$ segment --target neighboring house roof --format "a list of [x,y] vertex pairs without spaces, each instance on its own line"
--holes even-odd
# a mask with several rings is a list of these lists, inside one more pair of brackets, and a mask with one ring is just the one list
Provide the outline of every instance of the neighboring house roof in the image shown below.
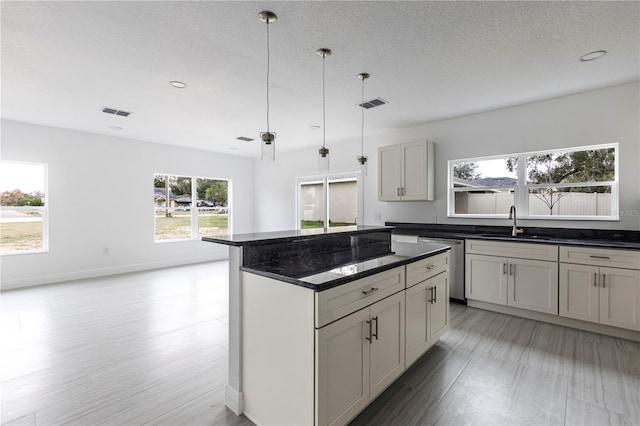
[[504,187],[517,186],[517,179],[509,177],[493,177],[476,179],[472,181],[454,177],[454,186],[465,187]]
[[[159,198],[166,199],[166,188],[162,188],[154,187],[154,200],[156,200]],[[177,198],[176,197],[171,189],[169,189],[169,195],[170,199],[174,200]]]

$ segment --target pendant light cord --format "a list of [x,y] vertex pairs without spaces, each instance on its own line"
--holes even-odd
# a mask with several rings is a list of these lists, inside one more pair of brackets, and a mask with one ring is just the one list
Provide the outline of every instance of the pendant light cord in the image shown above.
[[270,53],[269,30],[269,22],[267,19],[267,26],[266,24],[267,30],[267,63],[266,86],[266,103],[267,101],[266,115],[267,133],[270,133],[269,118],[270,103],[269,98],[269,87],[270,65]]
[[326,55],[322,55],[323,63],[323,148],[325,148],[326,134],[326,113],[325,86],[325,61]]
[[365,116],[364,109],[365,111],[364,104],[364,83],[365,79],[363,77],[362,81],[362,85],[361,106],[361,157],[364,157],[364,124]]

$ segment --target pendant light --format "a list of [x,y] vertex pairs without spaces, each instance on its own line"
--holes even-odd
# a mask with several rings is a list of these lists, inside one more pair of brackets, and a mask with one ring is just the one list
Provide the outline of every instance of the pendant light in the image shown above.
[[270,60],[269,25],[272,23],[276,22],[277,18],[276,14],[270,11],[263,11],[259,13],[258,17],[261,22],[266,23],[267,31],[267,62],[266,85],[266,123],[267,131],[260,133],[261,142],[261,160],[268,160],[275,161],[275,140],[276,134],[270,131],[269,122],[269,87],[270,65]]
[[362,81],[361,108],[361,155],[356,158],[361,167],[363,173],[367,176],[367,165],[368,157],[364,155],[364,120],[365,116],[364,97],[364,86],[365,80],[369,78],[371,74],[365,73],[361,73],[357,75],[358,79]]
[[325,60],[327,56],[331,55],[331,50],[326,48],[321,48],[316,51],[316,54],[322,58],[323,64],[322,99],[323,107],[322,105],[323,115],[323,141],[322,146],[319,150],[319,170],[329,170],[329,149],[325,147],[326,139],[326,111],[325,88]]

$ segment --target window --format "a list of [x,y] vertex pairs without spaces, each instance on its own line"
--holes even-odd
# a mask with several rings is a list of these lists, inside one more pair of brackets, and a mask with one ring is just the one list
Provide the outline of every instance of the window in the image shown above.
[[507,217],[511,204],[518,208],[518,216],[537,219],[604,220],[618,220],[618,144],[594,146],[469,159],[449,161],[449,195],[448,212],[450,217]]
[[0,165],[0,254],[19,254],[39,252],[44,252],[48,250],[48,220],[46,194],[47,165],[43,164],[25,163],[2,161]]
[[155,174],[154,182],[155,242],[195,239],[199,239],[205,236],[214,236],[225,235],[229,233],[229,180],[159,174]]
[[353,174],[325,176],[321,177],[299,179],[298,186],[298,223],[300,229],[335,227],[348,226],[355,226],[358,222],[358,206],[361,198],[359,194],[358,175],[354,173]]

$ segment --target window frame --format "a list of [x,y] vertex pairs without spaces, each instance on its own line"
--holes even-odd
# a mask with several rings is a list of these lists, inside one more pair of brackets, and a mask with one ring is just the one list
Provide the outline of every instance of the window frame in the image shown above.
[[[518,219],[539,220],[590,221],[619,221],[619,143],[611,143],[525,152],[450,160],[447,166],[448,175],[447,208],[447,217],[454,218],[485,219],[503,219],[508,218],[509,212],[505,210],[504,214],[455,214],[455,194],[469,191],[462,188],[455,188],[454,173],[454,164],[499,159],[505,159],[509,157],[517,157],[518,166],[517,171],[517,181],[515,186],[493,187],[473,187],[477,190],[494,190],[513,189],[514,195],[514,204],[518,212]],[[610,181],[602,181],[548,184],[527,184],[527,157],[560,152],[570,153],[569,152],[598,150],[614,148],[614,179]],[[607,216],[581,215],[537,215],[529,213],[529,190],[536,188],[545,188],[552,187],[586,187],[611,186],[611,214]]]
[[[168,177],[185,178],[191,179],[191,204],[189,208],[190,226],[191,237],[187,238],[178,238],[158,240],[156,237],[156,227],[157,213],[158,209],[166,210],[166,207],[158,207],[154,201],[153,214],[153,237],[154,243],[162,244],[167,243],[193,241],[200,241],[203,237],[200,236],[199,219],[199,208],[197,204],[198,197],[197,194],[197,180],[202,179],[227,182],[227,234],[232,234],[232,216],[230,213],[232,210],[232,180],[225,178],[218,178],[190,175],[186,175],[170,173],[153,173],[154,179],[158,176]],[[173,211],[177,207],[170,207]]]
[[356,226],[360,225],[364,223],[364,181],[362,171],[346,171],[344,172],[337,172],[300,176],[296,178],[295,195],[295,224],[294,229],[301,230],[301,224],[300,187],[305,184],[322,183],[323,187],[323,220],[324,228],[328,230],[330,209],[329,196],[329,183],[343,181],[356,181],[357,203],[357,209]]
[[[0,256],[7,256],[49,253],[49,198],[50,200],[48,185],[48,164],[36,162],[22,161],[0,160],[0,165],[7,164],[38,166],[42,166],[43,170],[43,183],[44,201],[43,206],[34,206],[30,207],[24,206],[5,206],[7,207],[11,207],[12,210],[25,210],[34,209],[42,210],[41,216],[42,218],[42,245],[40,248],[31,250],[17,250],[4,252],[0,252]],[[0,208],[4,209],[6,207],[1,205]]]

